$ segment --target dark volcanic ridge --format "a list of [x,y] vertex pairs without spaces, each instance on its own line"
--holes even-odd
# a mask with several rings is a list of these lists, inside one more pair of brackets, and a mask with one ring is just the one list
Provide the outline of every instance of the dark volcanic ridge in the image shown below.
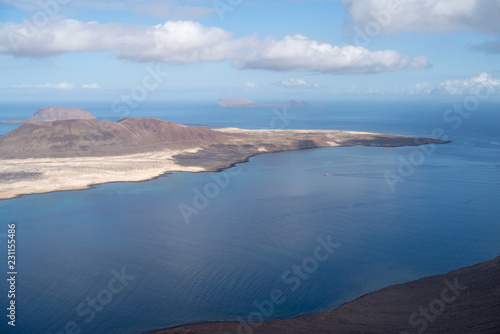
[[25,119],[13,119],[5,121],[0,122],[5,124],[14,123],[23,123],[37,121],[53,121],[60,120],[83,119],[96,119],[92,114],[85,110],[76,108],[66,107],[53,106],[48,108],[38,108],[34,113],[32,117]]
[[460,333],[500,333],[500,256],[493,260],[452,271],[446,274],[428,277],[402,284],[394,285],[366,295],[328,311],[317,314],[282,320],[275,320],[261,323],[235,322],[225,322],[191,325],[155,332],[157,334],[200,334],[235,333],[278,334],[283,333],[306,334],[314,333],[319,334],[333,333],[337,334],[366,333],[378,334],[441,333],[455,334]]
[[386,147],[415,146],[430,144],[444,144],[450,142],[438,139],[423,137],[415,137],[342,131],[286,130],[272,130],[268,131],[254,130],[242,130],[238,132],[222,132],[225,136],[224,141],[201,149],[194,153],[182,153],[174,156],[178,165],[202,167],[207,170],[215,171],[223,169],[235,163],[245,161],[255,154],[336,146],[363,146]]

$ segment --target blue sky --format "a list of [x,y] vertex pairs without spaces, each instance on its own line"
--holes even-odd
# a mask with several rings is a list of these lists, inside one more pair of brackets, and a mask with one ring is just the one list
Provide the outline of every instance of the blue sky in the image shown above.
[[500,92],[500,1],[464,0],[363,0],[324,1],[276,0],[267,1],[247,0],[134,1],[54,0],[0,0],[0,99],[5,100],[114,100],[134,90],[139,99],[166,100],[217,100],[223,97],[239,97],[260,100],[307,100],[312,102],[352,96],[400,96],[409,97],[465,95],[486,84]]

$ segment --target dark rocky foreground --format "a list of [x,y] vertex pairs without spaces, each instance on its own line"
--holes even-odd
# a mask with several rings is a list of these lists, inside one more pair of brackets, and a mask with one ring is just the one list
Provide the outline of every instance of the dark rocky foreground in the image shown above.
[[186,334],[247,333],[269,334],[286,333],[306,334],[337,333],[341,334],[368,333],[378,334],[393,333],[405,334],[418,333],[500,333],[500,256],[492,260],[468,267],[452,271],[446,274],[428,277],[398,285],[394,285],[366,295],[328,311],[316,314],[289,319],[264,322],[253,328],[248,323],[228,322],[199,324],[174,328],[157,332],[155,334]]

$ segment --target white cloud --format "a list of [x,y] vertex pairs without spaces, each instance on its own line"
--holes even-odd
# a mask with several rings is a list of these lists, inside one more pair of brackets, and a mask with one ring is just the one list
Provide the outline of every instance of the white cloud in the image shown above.
[[302,35],[289,35],[279,42],[269,38],[258,44],[251,53],[244,58],[236,62],[236,66],[240,68],[263,69],[278,71],[301,71],[327,73],[347,74],[374,73],[407,69],[428,68],[429,64],[426,56],[412,57],[401,55],[394,50],[373,51],[357,46],[348,46],[340,47],[310,39]]
[[438,93],[456,95],[475,94],[480,88],[485,87],[489,87],[494,90],[498,93],[500,86],[500,80],[494,79],[490,77],[488,73],[482,73],[478,76],[469,79],[463,80],[450,80],[442,82],[431,92]]
[[481,73],[480,75],[464,80],[447,80],[435,85],[425,82],[416,84],[409,87],[406,91],[409,94],[433,94],[456,95],[465,95],[474,94],[482,89],[488,89],[489,92],[497,94],[500,93],[500,80],[494,79],[487,73]]
[[[192,21],[168,21],[163,24],[160,24],[153,27],[148,27],[142,31],[128,37],[132,43],[127,42],[118,46],[117,56],[119,57],[136,61],[155,61],[179,63],[211,62],[228,60],[237,57],[237,51],[244,45],[242,40],[230,40],[231,33],[217,27],[207,27]],[[138,48],[136,43],[140,43]]]
[[84,84],[83,83],[82,88],[87,89],[99,89],[101,88],[98,83],[93,83],[89,84]]
[[480,75],[462,80],[447,80],[437,84],[433,84],[426,82],[417,83],[405,88],[396,87],[392,88],[371,87],[365,91],[361,91],[356,88],[354,91],[350,91],[350,93],[361,94],[397,94],[420,95],[472,95],[478,93],[491,95],[500,94],[500,80],[492,78],[488,73],[481,73]]
[[439,32],[449,32],[461,30],[477,30],[496,33],[500,33],[500,0],[383,0],[343,0],[343,5],[351,17],[351,24],[363,30],[371,25],[378,26],[382,33],[394,33],[400,31]]
[[262,69],[276,71],[296,71],[343,74],[372,73],[429,67],[426,56],[409,57],[392,50],[373,51],[357,46],[348,46],[340,47],[316,41],[302,35],[287,36],[282,40],[277,41],[271,38],[260,40],[254,36],[235,39],[231,38],[232,33],[217,27],[207,27],[197,22],[189,21],[169,21],[154,26],[124,25],[118,23],[102,24],[54,17],[48,20],[45,25],[32,29],[27,21],[21,24],[0,23],[0,53],[29,57],[39,57],[50,56],[72,52],[88,52],[113,51],[116,57],[138,62],[162,62],[182,64],[204,62],[232,61],[237,68],[246,69]]
[[68,19],[63,19],[56,17],[48,20],[46,24],[37,28],[29,21],[25,21],[21,24],[4,23],[0,23],[0,52],[20,56],[36,57],[51,56],[71,52],[81,52],[104,51],[108,50],[110,45],[116,47],[119,42],[117,39],[121,40],[125,38],[128,29],[118,24],[107,24],[101,25],[94,21],[90,22],[84,22]]
[[47,24],[37,29],[33,30],[26,21],[22,24],[0,24],[0,53],[10,53],[19,56],[35,57],[56,55],[71,52],[83,52],[114,51],[117,57],[141,62],[150,61],[155,61],[181,63],[188,63],[208,61],[222,61],[236,57],[238,49],[242,48],[245,40],[230,40],[231,33],[216,27],[206,27],[196,22],[190,21],[168,21],[163,24],[153,26],[123,25],[117,23],[105,24],[100,24],[94,21],[86,22],[56,17],[48,20]]
[[[11,86],[11,88],[20,89],[46,89],[67,90],[71,90],[76,87],[74,83],[70,83],[66,81],[62,81],[64,82],[56,83],[33,84],[25,83]],[[92,83],[88,84],[82,84],[80,88],[87,89],[101,89],[98,83]],[[6,87],[0,87],[1,88],[8,88]]]
[[55,89],[66,90],[70,90],[74,88],[74,84],[63,81],[65,82],[55,83],[35,84],[26,84],[14,85],[13,88],[28,88],[47,89]]
[[422,82],[420,83],[414,84],[407,88],[406,92],[411,95],[416,94],[428,94],[432,93],[435,88],[436,87],[427,82]]
[[315,88],[321,88],[320,84],[314,83],[309,83],[302,79],[289,78],[291,79],[283,81],[282,81],[276,85],[281,86],[287,88],[310,88],[308,89]]

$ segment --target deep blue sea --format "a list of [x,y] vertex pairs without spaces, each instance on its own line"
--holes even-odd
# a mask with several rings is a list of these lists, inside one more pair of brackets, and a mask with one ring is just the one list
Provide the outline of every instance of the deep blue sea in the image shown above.
[[[8,328],[4,313],[0,325],[0,333],[136,333],[195,322],[248,319],[260,312],[265,320],[296,316],[325,310],[382,287],[448,271],[491,259],[500,254],[500,102],[483,101],[466,119],[445,111],[461,99],[425,101],[331,101],[323,108],[263,109],[216,109],[212,103],[145,102],[130,113],[130,117],[155,117],[180,123],[260,129],[335,129],[425,136],[440,133],[454,142],[446,145],[392,148],[362,147],[323,148],[258,155],[221,173],[172,173],[146,182],[104,184],[90,190],[50,193],[0,201],[0,255],[4,262],[1,267],[6,277],[7,222],[16,222],[17,228],[16,329]],[[31,115],[40,103],[4,103],[0,103],[0,120]],[[107,102],[82,102],[69,105],[87,109],[101,119],[118,119]],[[257,307],[277,290],[281,291],[281,304],[274,304],[272,312],[264,312]],[[187,224],[179,208],[183,204],[194,208],[193,200],[198,201],[198,209]],[[7,313],[7,282],[2,279],[0,297],[1,312]],[[329,241],[336,244],[331,254],[321,247],[322,261],[315,259],[318,247]],[[12,130],[16,125],[0,125],[0,134]]]

